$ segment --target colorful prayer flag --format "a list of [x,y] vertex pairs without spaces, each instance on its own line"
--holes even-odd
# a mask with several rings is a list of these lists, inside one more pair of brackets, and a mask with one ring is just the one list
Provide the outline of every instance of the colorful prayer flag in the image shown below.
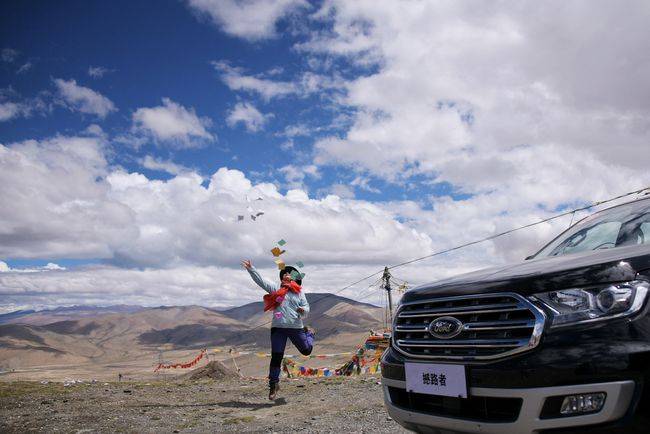
[[273,247],[275,248],[271,249],[271,253],[272,253],[274,257],[278,257],[282,254],[286,252],[286,251],[281,249],[278,247]]

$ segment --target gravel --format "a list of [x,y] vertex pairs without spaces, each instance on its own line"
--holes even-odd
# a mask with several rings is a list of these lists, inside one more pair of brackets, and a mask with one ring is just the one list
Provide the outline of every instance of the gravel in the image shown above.
[[390,418],[383,407],[382,391],[376,376],[364,376],[283,380],[279,398],[274,402],[269,401],[266,381],[261,379],[234,379],[172,382],[84,383],[64,387],[62,383],[14,382],[0,383],[0,432],[117,432],[272,432],[281,433],[297,431],[331,433],[403,433],[407,432]]

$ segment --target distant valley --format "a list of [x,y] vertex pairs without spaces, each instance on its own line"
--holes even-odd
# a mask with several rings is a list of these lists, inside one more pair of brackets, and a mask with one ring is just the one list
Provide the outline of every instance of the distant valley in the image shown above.
[[[102,307],[80,306],[41,311],[23,311],[0,315],[0,368],[7,369],[19,367],[97,363],[102,364],[116,363],[136,358],[145,353],[152,353],[162,348],[170,350],[191,349],[219,346],[245,346],[258,347],[267,345],[271,316],[263,311],[261,301],[221,311],[199,306],[158,307],[150,308],[138,306],[116,306]],[[383,308],[330,294],[311,293],[306,295],[312,308],[306,323],[317,330],[318,339],[332,338],[340,334],[360,334],[382,326]]]

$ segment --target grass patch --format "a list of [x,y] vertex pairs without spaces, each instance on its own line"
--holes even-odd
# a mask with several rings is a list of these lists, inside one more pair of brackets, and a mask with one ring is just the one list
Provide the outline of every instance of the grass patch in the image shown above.
[[36,382],[20,381],[15,382],[0,382],[0,398],[16,398],[28,395],[62,395],[67,394],[71,391],[67,388],[64,388],[61,383],[51,383],[44,385]]

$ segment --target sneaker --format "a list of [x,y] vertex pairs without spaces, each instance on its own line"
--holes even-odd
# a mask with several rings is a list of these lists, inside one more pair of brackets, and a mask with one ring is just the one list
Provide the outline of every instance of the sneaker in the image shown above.
[[280,389],[279,383],[275,383],[275,384],[270,385],[269,390],[269,400],[275,400]]

